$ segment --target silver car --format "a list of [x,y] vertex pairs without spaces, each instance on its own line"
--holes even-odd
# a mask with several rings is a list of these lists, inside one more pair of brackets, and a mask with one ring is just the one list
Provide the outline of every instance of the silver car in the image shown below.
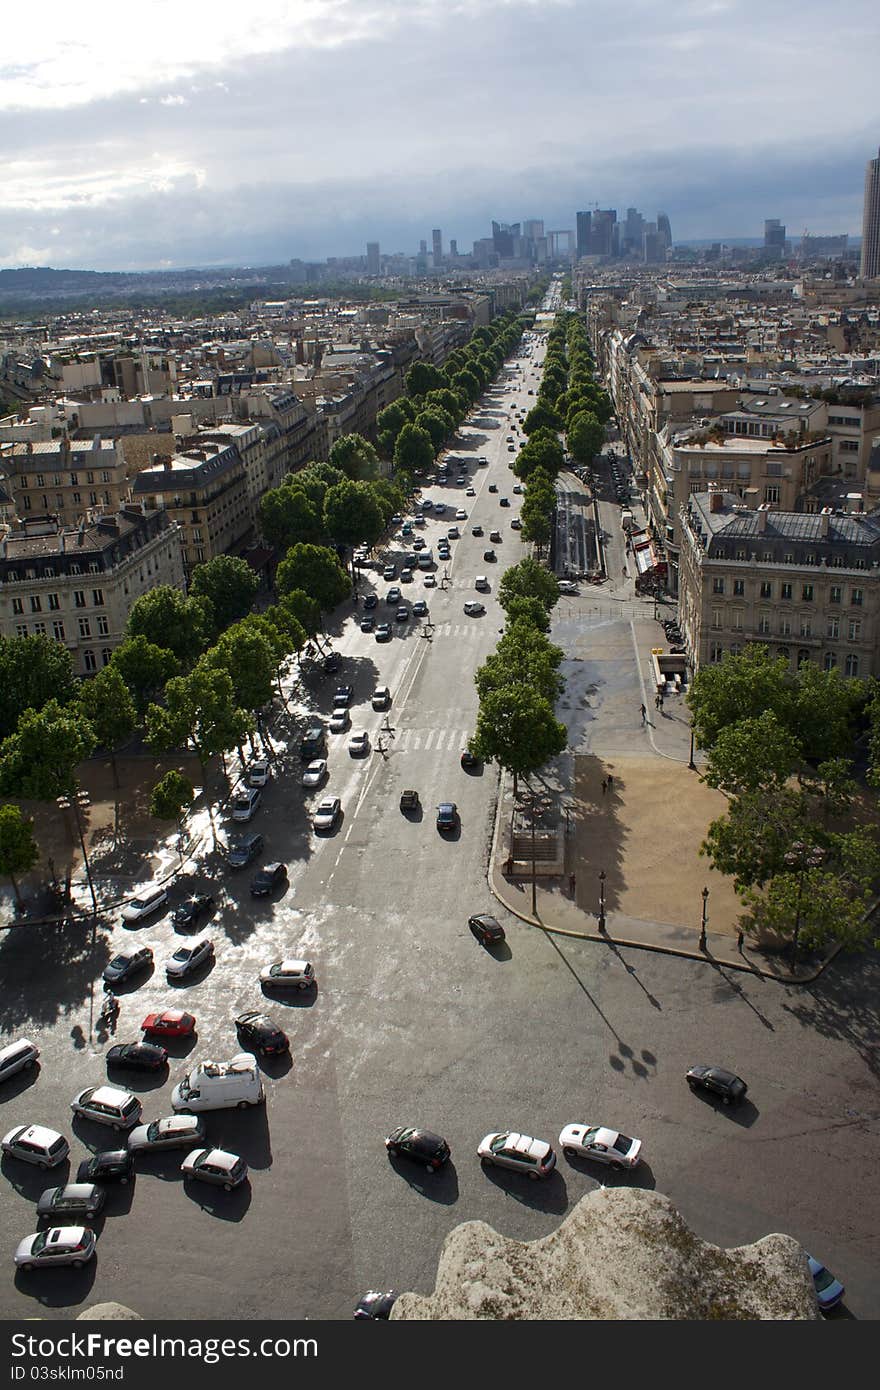
[[5,1080],[25,1069],[32,1068],[40,1057],[40,1049],[28,1039],[22,1038],[0,1049],[0,1082]]
[[193,942],[182,945],[175,951],[166,964],[166,977],[170,980],[180,980],[199,969],[204,964],[214,959],[214,946],[212,938],[204,937]]
[[74,1226],[52,1227],[33,1234],[20,1241],[14,1256],[15,1265],[24,1271],[50,1266],[67,1265],[79,1268],[95,1255],[96,1241],[95,1233],[90,1228]]
[[67,1139],[56,1131],[38,1125],[20,1125],[7,1133],[0,1142],[0,1148],[4,1154],[35,1164],[44,1169],[56,1166],[68,1158],[70,1147]]
[[129,1129],[140,1121],[141,1113],[141,1101],[130,1092],[105,1085],[86,1088],[77,1095],[71,1103],[71,1111],[95,1122],[108,1125],[116,1130]]
[[188,1147],[203,1140],[205,1136],[205,1123],[200,1116],[178,1114],[138,1126],[131,1131],[128,1137],[128,1148],[130,1152],[151,1152],[180,1147]]
[[157,888],[146,892],[131,900],[122,910],[121,916],[123,921],[130,924],[139,922],[150,916],[168,903],[168,894],[164,888]]
[[228,1191],[241,1184],[247,1178],[248,1165],[242,1158],[230,1152],[215,1148],[203,1148],[191,1152],[180,1166],[184,1178],[196,1179],[221,1186]]
[[484,1165],[496,1165],[509,1168],[527,1175],[532,1179],[548,1176],[556,1165],[556,1154],[548,1143],[517,1132],[497,1132],[486,1135],[479,1145],[477,1152]]
[[46,1189],[39,1198],[36,1210],[38,1216],[66,1217],[73,1216],[89,1219],[100,1213],[105,1203],[106,1197],[104,1189],[96,1183],[75,1183]]

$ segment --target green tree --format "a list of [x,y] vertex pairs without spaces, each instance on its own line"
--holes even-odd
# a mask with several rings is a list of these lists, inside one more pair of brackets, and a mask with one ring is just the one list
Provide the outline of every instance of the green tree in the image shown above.
[[555,410],[545,402],[539,401],[527,414],[523,422],[523,432],[529,436],[537,429],[545,428],[554,431],[561,430],[563,422]]
[[191,666],[207,647],[214,624],[213,614],[207,601],[201,597],[187,597],[178,589],[169,585],[161,585],[147,592],[135,601],[130,611],[126,628],[126,637],[142,636],[155,645],[170,650],[182,666]]
[[539,598],[522,595],[514,595],[509,600],[506,607],[506,613],[508,626],[520,623],[525,623],[541,633],[549,633],[550,625],[550,619],[548,611]]
[[214,618],[214,635],[218,635],[249,612],[259,588],[259,578],[243,558],[222,554],[194,568],[189,590],[191,595],[208,599]]
[[745,892],[744,899],[753,911],[750,931],[772,933],[782,940],[790,942],[794,953],[803,944],[809,949],[823,949],[836,942],[848,949],[859,949],[872,942],[873,932],[868,917],[871,887],[856,888],[842,873],[824,871],[819,865],[805,869],[804,873],[793,872],[781,873],[771,878],[761,893],[751,888]]
[[12,804],[0,805],[0,874],[8,876],[11,882],[16,902],[20,909],[23,905],[17,878],[34,868],[40,856],[33,832],[33,820],[25,816],[19,807]]
[[514,775],[514,797],[518,788],[518,779],[536,771],[565,748],[568,737],[565,726],[556,720],[551,703],[526,685],[519,684],[504,687],[490,693],[480,704],[475,733],[469,745],[477,757],[486,762],[496,762]]
[[[320,506],[302,486],[294,484],[292,480],[270,490],[261,497],[259,505],[260,530],[269,544],[284,550],[297,543],[315,543],[323,539],[323,526]],[[316,489],[322,501],[325,489],[321,484]]]
[[389,479],[382,478],[370,484],[372,495],[381,509],[385,526],[389,523],[393,515],[403,510],[406,502],[406,495],[400,487]]
[[534,433],[519,453],[515,461],[513,471],[522,481],[527,482],[535,471],[539,469],[551,478],[555,478],[563,468],[565,460],[562,446],[553,432],[542,428]]
[[709,785],[730,794],[759,791],[772,792],[784,784],[797,768],[802,756],[799,744],[779,721],[773,710],[765,710],[760,716],[739,720],[722,728],[710,750],[703,780]]
[[401,430],[396,441],[393,460],[395,468],[410,473],[416,473],[427,470],[434,461],[435,453],[431,437],[428,431],[415,424],[407,423]]
[[51,698],[65,704],[73,698],[76,685],[73,674],[71,656],[63,644],[45,636],[35,636],[0,638],[0,740],[14,732],[20,715],[26,708],[41,710]]
[[725,815],[711,822],[700,852],[708,857],[714,868],[733,879],[736,891],[761,886],[778,873],[786,872],[786,855],[794,843],[822,847],[822,833],[812,816],[808,800],[803,794],[783,785],[770,796],[763,790],[745,792],[733,799]]
[[312,596],[301,589],[291,589],[281,597],[278,606],[287,617],[301,626],[308,640],[317,641],[321,629],[321,606]]
[[413,421],[416,413],[415,405],[405,396],[392,402],[378,413],[376,423],[379,447],[383,457],[389,460],[393,457],[394,449],[398,434],[405,424]]
[[426,431],[430,436],[433,450],[435,454],[441,449],[446,438],[454,431],[454,421],[446,412],[438,408],[425,408],[416,417],[414,422],[415,426]]
[[[227,671],[213,668],[201,660],[187,676],[172,678],[165,688],[165,706],[150,705],[147,712],[147,741],[161,752],[190,747],[198,759],[202,774],[202,785],[207,791],[207,766],[211,757],[218,756],[223,760],[226,753],[241,745],[249,729],[247,713],[236,704],[232,680]],[[212,819],[212,834],[216,845],[216,833]]]
[[843,678],[836,668],[826,672],[813,662],[804,662],[796,673],[793,703],[790,714],[792,733],[796,735],[801,745],[805,759],[814,764],[845,756],[852,747],[853,735],[852,727],[856,709],[864,703],[865,687],[862,681]]
[[119,786],[118,770],[116,760],[116,752],[134,734],[138,721],[136,706],[120,670],[111,663],[90,679],[81,684],[77,701],[85,719],[94,732],[98,746],[105,748],[110,756],[115,786]]
[[265,633],[245,623],[239,623],[228,629],[202,659],[208,666],[228,673],[232,682],[235,702],[240,708],[255,714],[272,700],[273,686],[278,664],[273,643]]
[[179,662],[172,652],[147,640],[144,636],[126,638],[111,656],[110,668],[118,671],[134,700],[139,721],[143,720],[148,703],[172,676],[179,673]]
[[699,747],[708,750],[712,748],[722,730],[742,719],[757,718],[767,710],[773,711],[781,725],[789,729],[793,727],[792,713],[793,693],[789,677],[789,664],[785,658],[771,659],[765,645],[749,644],[741,655],[736,656],[726,653],[720,663],[703,665],[692,679],[687,699],[691,712],[695,738]]
[[521,511],[521,536],[524,541],[534,544],[540,554],[549,543],[551,534],[551,516],[543,499],[527,495],[524,499]]
[[424,399],[424,408],[439,408],[447,414],[456,426],[466,413],[467,403],[459,393],[447,387],[442,388],[428,392]]
[[441,371],[428,362],[416,361],[410,365],[405,377],[405,385],[407,393],[410,397],[422,397],[429,391],[442,388],[445,384],[445,379]]
[[482,392],[481,382],[477,375],[467,367],[454,373],[450,380],[451,387],[466,399],[469,405],[475,403],[478,399]]
[[563,654],[561,649],[549,642],[536,628],[526,621],[517,621],[507,627],[496,649],[475,673],[475,683],[480,701],[496,690],[512,685],[525,684],[553,705],[563,689],[564,682],[559,670]]
[[[338,438],[329,451],[329,464],[340,471],[348,478],[354,480],[365,480],[377,477],[379,466],[379,457],[373,445],[358,433],[351,433]],[[326,515],[326,497],[325,499],[325,517]]]
[[325,498],[324,517],[326,530],[337,544],[351,546],[363,543],[371,547],[380,539],[385,526],[385,516],[370,483],[346,481],[328,490]]
[[582,412],[575,415],[569,424],[566,438],[569,451],[576,461],[582,464],[589,464],[600,451],[605,438],[605,432],[596,415],[590,412]]
[[76,767],[95,750],[97,740],[90,725],[75,706],[62,706],[55,700],[49,700],[41,710],[26,709],[21,716],[16,733],[6,738],[0,745],[0,793],[18,798],[50,801],[64,794],[74,794],[77,786]]
[[192,783],[176,770],[172,769],[156,783],[151,793],[150,812],[156,819],[175,822],[178,830],[178,850],[182,866],[183,860],[183,831],[186,815],[195,800],[195,793]]
[[276,575],[276,585],[279,595],[283,596],[295,590],[302,590],[316,600],[322,612],[331,611],[351,593],[351,583],[335,552],[327,547],[300,544],[291,548],[285,559],[279,564]]
[[502,607],[506,609],[511,599],[516,596],[537,598],[549,613],[560,598],[557,578],[531,557],[527,557],[504,572],[498,590],[498,599]]

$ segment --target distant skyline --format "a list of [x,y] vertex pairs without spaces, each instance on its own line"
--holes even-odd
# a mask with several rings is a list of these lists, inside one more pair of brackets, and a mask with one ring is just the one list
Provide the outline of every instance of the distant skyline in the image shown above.
[[667,211],[676,241],[760,236],[767,216],[784,221],[790,236],[861,232],[864,168],[880,141],[880,101],[875,80],[880,34],[874,0],[853,0],[830,18],[825,4],[735,0],[632,0],[624,11],[610,0],[370,0],[267,0],[246,17],[227,0],[159,0],[127,14],[88,0],[78,9],[46,0],[37,23],[20,7],[4,18],[5,62],[0,63],[0,138],[5,174],[0,212],[0,266],[47,265],[104,270],[141,270],[217,264],[265,264],[365,254],[367,241],[379,241],[383,253],[411,252],[438,227],[465,252],[492,224],[542,217],[548,229],[573,229],[579,208],[637,206],[648,219]]

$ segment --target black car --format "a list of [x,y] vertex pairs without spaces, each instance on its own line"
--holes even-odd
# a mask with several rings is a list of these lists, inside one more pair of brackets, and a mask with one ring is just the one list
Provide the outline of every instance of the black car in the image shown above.
[[370,1290],[363,1295],[356,1306],[353,1316],[355,1320],[384,1320],[389,1318],[391,1310],[398,1297],[397,1291],[391,1290],[385,1292]]
[[692,1090],[703,1090],[713,1096],[717,1096],[727,1105],[740,1102],[747,1093],[747,1085],[739,1076],[723,1068],[703,1065],[698,1065],[690,1067],[686,1074],[687,1081]]
[[389,1155],[402,1155],[424,1166],[430,1171],[436,1171],[450,1158],[451,1150],[446,1140],[433,1132],[411,1127],[398,1127],[389,1134],[384,1141]]
[[510,507],[509,499],[506,497],[501,497],[499,503],[501,507]]
[[161,1070],[167,1063],[168,1054],[165,1048],[156,1044],[134,1042],[112,1046],[106,1054],[107,1066],[117,1066],[135,1070],[154,1072]]
[[369,633],[373,631],[375,627],[375,619],[371,616],[365,616],[361,619],[360,626],[361,633]]
[[248,1011],[238,1016],[235,1021],[240,1041],[245,1045],[253,1047],[260,1055],[279,1055],[289,1051],[290,1046],[288,1037],[274,1022],[269,1016],[258,1011]]
[[363,604],[364,611],[369,611],[377,607],[378,601],[377,597],[375,593],[369,593],[364,597]]
[[257,897],[269,896],[276,889],[287,881],[287,866],[282,862],[270,862],[261,868],[255,876],[251,883],[250,890],[252,896]]
[[134,1171],[134,1154],[127,1149],[99,1152],[81,1162],[77,1171],[77,1183],[113,1181],[118,1181],[123,1184],[128,1183]]
[[174,910],[171,917],[172,923],[176,926],[187,928],[192,928],[201,917],[211,912],[216,904],[213,896],[208,894],[200,894],[194,896]]
[[230,843],[227,855],[227,862],[230,868],[235,869],[244,868],[249,864],[262,852],[264,845],[263,835],[257,833],[250,833],[237,838]]
[[439,803],[437,810],[437,816],[436,821],[437,829],[442,833],[448,833],[453,831],[457,828],[458,822],[458,815],[457,808],[455,803]]
[[483,552],[483,560],[489,562],[495,562],[497,557],[494,549],[488,549]]
[[480,759],[474,754],[467,749],[461,751],[460,760],[460,764],[463,769],[468,770],[473,770],[479,768],[480,764]]
[[477,940],[484,946],[493,946],[499,944],[505,940],[505,933],[503,928],[493,916],[486,914],[475,914],[468,919],[469,928]]
[[91,1220],[101,1212],[106,1200],[106,1193],[99,1187],[93,1184],[70,1184],[46,1189],[39,1198],[36,1210],[37,1216],[49,1216],[57,1219],[61,1217]]
[[330,653],[325,658],[323,664],[323,669],[325,673],[330,674],[335,673],[339,667],[339,656],[335,653]]

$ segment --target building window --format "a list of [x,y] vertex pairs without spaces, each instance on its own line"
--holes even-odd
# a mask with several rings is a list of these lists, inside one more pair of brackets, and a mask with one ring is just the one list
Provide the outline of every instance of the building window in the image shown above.
[[802,600],[806,602],[812,602],[814,595],[814,586],[811,584],[804,584],[802,587]]
[[709,661],[712,663],[716,663],[721,661],[723,657],[723,646],[719,643],[711,643],[709,650]]
[[763,496],[764,502],[768,504],[778,504],[780,497],[780,488],[776,485],[769,485],[764,487]]
[[826,630],[826,637],[833,639],[839,639],[839,619],[836,617],[831,617],[827,619]]
[[94,484],[95,479],[94,472],[88,471],[86,475],[86,480],[88,485]]
[[731,625],[733,630],[737,632],[743,632],[743,615],[742,610],[735,610],[732,615]]
[[842,587],[838,585],[833,585],[830,587],[829,600],[832,603],[841,603],[842,599]]
[[792,596],[792,583],[781,583],[780,598],[783,600],[791,600]]
[[781,618],[779,625],[779,635],[787,637],[791,635],[791,622],[789,618]]
[[724,579],[716,576],[713,580],[713,593],[718,594],[724,594]]
[[86,650],[83,654],[84,669],[90,673],[97,671],[97,663],[95,654],[92,650]]
[[735,556],[736,561],[746,561],[746,551],[743,549],[737,549]]
[[102,471],[101,475],[101,479],[102,483],[109,483],[111,480],[111,474],[107,471]]
[[59,621],[55,621],[53,624],[53,637],[58,641],[65,642],[65,631],[63,622]]
[[41,599],[39,595],[32,595],[30,598],[31,613],[37,613],[41,612]]
[[105,636],[109,635],[109,622],[106,615],[100,615],[97,620],[98,624],[98,636]]
[[808,650],[804,649],[799,649],[797,656],[797,664],[798,670],[803,665],[809,662],[810,658],[810,654]]
[[91,636],[90,620],[87,618],[81,618],[78,620],[79,628],[79,634],[80,638],[90,638]]
[[36,486],[41,489],[45,487],[44,476],[40,472],[36,476]]
[[26,511],[30,511],[32,507],[32,500],[29,495],[25,495],[22,500],[23,502],[23,509]]
[[860,606],[863,604],[863,590],[860,588],[853,588],[851,591],[851,605]]
[[37,636],[46,636],[46,624],[42,620],[33,624],[32,635]]
[[110,662],[112,654],[111,649],[102,649],[101,655],[102,657],[102,665],[106,666]]
[[859,447],[859,441],[841,440],[839,442],[840,451],[843,452],[858,453]]
[[837,655],[833,652],[828,652],[824,654],[823,665],[825,671],[829,671],[835,668],[837,664]]
[[853,653],[846,656],[845,665],[845,673],[847,677],[856,677],[859,672],[859,657]]
[[810,637],[812,634],[811,618],[803,616],[800,619],[800,635],[803,637]]
[[15,631],[17,637],[23,638],[28,636],[28,629],[26,624],[16,625]]
[[12,609],[13,615],[18,616],[23,615],[23,602],[21,598],[13,598],[12,603]]
[[848,624],[848,639],[851,641],[859,641],[861,637],[861,620],[851,619]]
[[60,608],[60,600],[58,594],[48,594],[48,606],[50,611],[58,611]]
[[770,582],[762,581],[760,587],[760,597],[763,599],[768,599],[772,598],[772,585]]
[[93,602],[93,606],[104,606],[104,599],[103,590],[99,589],[92,590]]
[[741,655],[742,651],[741,645],[737,643],[732,643],[730,650],[732,656],[737,657]]
[[74,492],[72,495],[72,500],[74,505],[80,505],[82,500],[80,492]]
[[759,619],[758,626],[759,633],[763,635],[769,634],[771,630],[770,623],[770,617],[766,614],[762,614]]
[[711,627],[714,629],[719,629],[723,627],[722,614],[722,609],[718,608],[713,608],[711,611]]
[[89,504],[92,506],[96,506],[98,502],[97,492],[93,491],[90,491],[89,496]]
[[790,652],[788,648],[784,646],[777,647],[777,657],[790,662]]
[[733,594],[737,597],[744,597],[744,580],[737,579],[733,581]]
[[74,487],[78,487],[78,475],[75,473],[70,473],[69,478],[70,486]]
[[76,608],[84,608],[86,604],[85,594],[84,591],[74,591],[74,604]]

